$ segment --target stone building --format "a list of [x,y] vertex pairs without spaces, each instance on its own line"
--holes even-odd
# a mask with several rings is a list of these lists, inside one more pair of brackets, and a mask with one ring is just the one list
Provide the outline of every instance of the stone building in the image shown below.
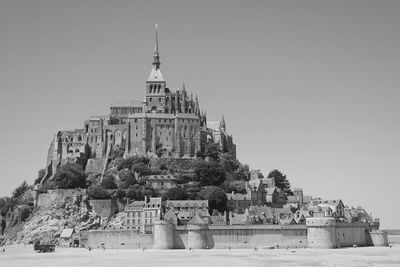
[[169,174],[163,174],[159,175],[151,175],[146,177],[146,184],[150,186],[154,189],[162,191],[167,191],[168,189],[175,188],[177,185],[177,180],[173,175]]
[[[165,205],[166,209],[166,214],[170,222],[171,221],[176,222],[183,225],[187,224],[192,218],[197,213],[202,219],[208,223],[211,223],[211,217],[208,210],[209,206],[208,204],[208,200],[167,200]],[[172,216],[176,215],[176,219]]]
[[219,143],[224,152],[230,152],[235,158],[236,154],[236,146],[233,142],[232,135],[227,134],[225,119],[217,123],[211,123],[208,128],[206,113],[200,109],[198,97],[187,91],[184,83],[181,88],[173,89],[168,87],[162,71],[158,43],[158,34],[156,28],[156,38],[151,71],[145,83],[145,96],[143,101],[115,102],[110,108],[110,114],[106,116],[93,116],[84,121],[84,128],[73,131],[59,132],[51,144],[48,155],[47,167],[48,171],[42,181],[42,182],[52,177],[58,167],[69,160],[76,161],[84,167],[88,158],[91,158],[90,167],[97,167],[97,171],[100,172],[108,157],[113,150],[118,149],[123,150],[125,156],[138,155],[156,155],[160,157],[186,158],[195,157],[196,153],[202,149],[207,142]]
[[157,220],[161,219],[161,205],[162,201],[161,198],[154,198],[150,197],[149,202],[146,195],[144,201],[134,201],[130,203],[125,206],[125,229],[131,229],[136,230],[141,233],[152,233],[153,224]]

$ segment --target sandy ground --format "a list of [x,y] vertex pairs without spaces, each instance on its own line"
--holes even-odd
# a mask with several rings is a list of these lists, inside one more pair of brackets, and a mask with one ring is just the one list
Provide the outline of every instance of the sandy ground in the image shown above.
[[176,267],[183,266],[195,267],[200,266],[231,266],[310,266],[400,266],[400,244],[391,248],[387,247],[367,247],[359,248],[329,249],[263,250],[256,251],[248,250],[197,250],[193,251],[183,250],[134,250],[91,250],[76,248],[57,248],[55,253],[40,253],[34,252],[32,246],[15,246],[7,247],[6,253],[0,253],[0,266],[21,267],[25,266],[36,267],[91,266],[101,267],[106,266],[122,267],[127,266],[149,266],[153,267],[160,266],[165,267],[172,266]]

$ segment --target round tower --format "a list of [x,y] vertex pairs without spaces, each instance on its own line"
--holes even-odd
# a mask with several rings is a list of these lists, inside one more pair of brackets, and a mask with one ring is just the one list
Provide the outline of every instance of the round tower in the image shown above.
[[209,231],[208,226],[208,224],[201,219],[197,213],[193,216],[193,218],[188,222],[187,226],[188,234],[188,248],[191,249],[204,249],[209,248],[207,242],[207,236]]
[[387,232],[380,230],[371,230],[369,234],[370,234],[371,240],[371,245],[376,246],[388,246],[388,239]]
[[313,217],[306,219],[307,231],[307,239],[309,248],[337,248],[336,239],[336,221],[334,217]]
[[160,220],[157,220],[154,224],[154,241],[153,248],[156,249],[173,249],[174,247],[174,225],[173,223]]

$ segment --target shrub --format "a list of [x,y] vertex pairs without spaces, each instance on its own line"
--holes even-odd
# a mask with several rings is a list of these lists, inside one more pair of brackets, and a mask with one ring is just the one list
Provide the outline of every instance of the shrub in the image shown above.
[[116,199],[121,199],[126,197],[126,194],[124,190],[120,189],[118,189],[115,193],[115,195],[114,195]]
[[93,186],[89,188],[87,192],[90,198],[93,199],[110,199],[111,197],[109,193],[106,190],[99,186]]
[[132,187],[128,188],[128,189],[126,193],[126,197],[130,199],[134,199],[136,200],[141,199],[143,198],[142,189],[139,185],[135,185]]
[[118,187],[113,176],[112,175],[108,175],[104,177],[100,185],[102,188],[107,189],[117,189]]
[[166,196],[168,199],[169,200],[186,200],[188,199],[188,195],[185,189],[181,188],[172,188],[167,191]]
[[86,175],[84,172],[83,168],[79,165],[75,163],[67,163],[67,164],[61,167],[57,172],[53,181],[56,184],[57,188],[66,189],[85,188],[86,186]]
[[209,203],[209,209],[211,210],[215,209],[221,212],[225,211],[226,210],[227,198],[226,194],[222,188],[215,186],[211,186],[204,188],[199,194],[199,196],[203,199],[207,199]]

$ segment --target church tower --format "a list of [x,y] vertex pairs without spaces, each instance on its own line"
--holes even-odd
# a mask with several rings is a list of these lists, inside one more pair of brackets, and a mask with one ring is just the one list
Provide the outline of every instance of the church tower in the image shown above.
[[155,32],[155,47],[153,55],[153,66],[149,76],[146,82],[146,98],[147,112],[159,113],[165,111],[166,101],[166,94],[168,90],[166,87],[166,83],[163,76],[162,72],[160,68],[160,57],[158,43],[158,28],[156,23]]

